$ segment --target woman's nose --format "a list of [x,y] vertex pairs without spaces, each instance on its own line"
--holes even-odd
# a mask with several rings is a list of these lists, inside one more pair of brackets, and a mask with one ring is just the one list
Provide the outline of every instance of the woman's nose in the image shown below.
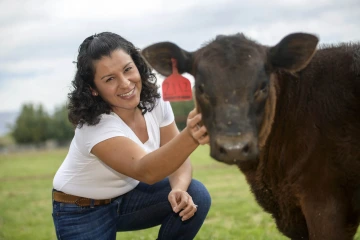
[[126,88],[130,85],[131,81],[125,77],[123,76],[122,76],[118,78],[118,86],[121,88]]

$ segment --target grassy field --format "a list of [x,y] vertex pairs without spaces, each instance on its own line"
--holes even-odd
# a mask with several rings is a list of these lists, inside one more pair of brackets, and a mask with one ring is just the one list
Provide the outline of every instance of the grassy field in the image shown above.
[[[50,152],[37,152],[0,155],[0,240],[11,240],[26,239],[47,240],[56,239],[51,214],[51,199],[52,179],[57,169],[66,155],[66,150],[58,150]],[[225,240],[229,239],[240,240],[268,240],[286,239],[277,230],[274,223],[269,214],[264,213],[256,203],[242,174],[236,167],[223,164],[210,159],[208,147],[201,147],[191,156],[194,168],[194,178],[203,182],[208,189],[212,197],[212,206],[208,216],[196,239],[201,240]],[[156,239],[158,227],[141,231],[118,233],[117,239],[135,240],[140,239],[145,240]],[[360,240],[359,230],[355,239]]]

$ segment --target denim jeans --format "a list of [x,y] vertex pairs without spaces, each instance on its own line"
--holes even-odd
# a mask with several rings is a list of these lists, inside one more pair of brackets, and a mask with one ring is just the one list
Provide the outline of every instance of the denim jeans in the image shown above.
[[110,204],[92,207],[81,207],[74,204],[69,204],[53,201],[53,217],[57,238],[63,240],[90,240],[99,239],[104,240],[116,239],[116,232],[139,230],[161,225],[158,236],[158,240],[165,240],[180,239],[189,240],[194,238],[205,220],[211,204],[211,199],[209,193],[202,183],[193,179],[187,191],[193,199],[194,203],[198,205],[198,209],[194,216],[183,222],[178,213],[174,213],[168,200],[168,195],[171,190],[169,181],[167,178],[157,183],[150,185],[140,182],[136,188],[129,192],[114,199]]

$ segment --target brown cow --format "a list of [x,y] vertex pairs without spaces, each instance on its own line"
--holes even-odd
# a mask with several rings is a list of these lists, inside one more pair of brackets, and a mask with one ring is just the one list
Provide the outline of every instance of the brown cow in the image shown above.
[[259,204],[274,217],[278,228],[283,234],[292,239],[314,239],[339,240],[352,239],[358,227],[360,219],[360,45],[356,43],[322,47],[316,51],[318,38],[310,34],[296,33],[285,37],[276,46],[270,47],[258,44],[241,34],[229,36],[220,36],[195,52],[188,52],[169,42],[157,43],[144,49],[143,54],[150,64],[161,74],[166,76],[171,73],[171,58],[177,59],[180,73],[187,72],[193,75],[195,79],[196,100],[203,117],[203,121],[208,130],[210,137],[211,156],[219,161],[230,164],[237,164],[246,177]]

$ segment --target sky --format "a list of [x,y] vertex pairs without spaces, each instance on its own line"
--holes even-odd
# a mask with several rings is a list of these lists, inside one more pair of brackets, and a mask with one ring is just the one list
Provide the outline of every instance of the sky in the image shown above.
[[[107,31],[115,32],[132,42],[141,49],[151,44],[162,41],[171,41],[188,51],[194,51],[220,34],[234,34],[240,32],[264,45],[274,45],[288,34],[295,32],[304,32],[316,34],[320,39],[320,44],[325,43],[353,42],[360,41],[360,0],[260,0],[183,0],[179,1],[147,0],[116,1],[66,0],[0,0],[0,112],[19,111],[24,103],[42,104],[49,113],[67,101],[67,95],[71,89],[71,83],[76,69],[72,61],[76,61],[78,47],[85,38],[96,33]],[[164,79],[159,75],[160,82]]]

